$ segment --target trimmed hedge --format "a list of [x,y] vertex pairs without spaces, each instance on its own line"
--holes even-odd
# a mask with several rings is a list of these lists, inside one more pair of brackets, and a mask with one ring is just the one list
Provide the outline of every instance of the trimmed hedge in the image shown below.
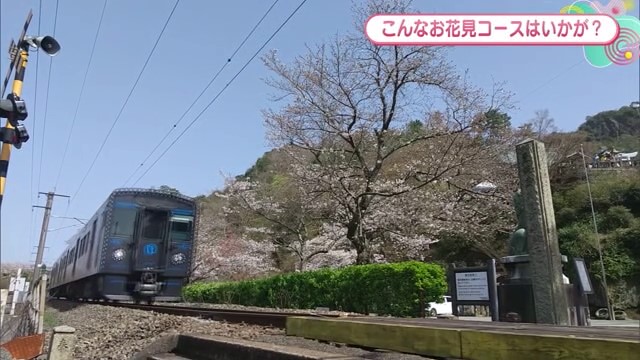
[[413,261],[408,262],[385,264],[355,265],[339,269],[323,269],[315,271],[282,274],[268,278],[236,282],[217,282],[189,284],[183,288],[184,301],[195,302],[236,304],[250,306],[281,308],[308,309],[319,307],[327,307],[337,310],[367,314],[371,313],[396,316],[421,316],[427,303],[436,300],[445,293],[447,286],[444,268],[438,265]]

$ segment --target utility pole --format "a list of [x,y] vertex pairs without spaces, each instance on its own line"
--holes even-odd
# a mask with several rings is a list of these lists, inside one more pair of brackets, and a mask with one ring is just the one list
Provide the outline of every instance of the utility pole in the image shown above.
[[46,192],[48,193],[39,192],[39,194],[47,195],[47,201],[45,206],[40,206],[34,205],[33,207],[43,208],[45,209],[37,252],[36,259],[34,267],[33,278],[32,283],[36,284],[35,283],[39,276],[40,269],[42,265],[42,261],[46,242],[46,238],[48,230],[49,221],[51,214],[54,196],[70,198],[70,196],[66,195],[57,194],[54,192]]
[[584,151],[582,143],[580,146],[581,154],[583,161],[583,166],[588,192],[592,216],[595,237],[596,237],[597,250],[599,255],[600,268],[602,277],[602,282],[604,289],[604,293],[606,300],[607,307],[609,314],[610,320],[616,320],[615,316],[615,312],[609,296],[609,291],[606,278],[606,273],[603,259],[601,243],[600,236],[598,231],[596,215],[594,207],[589,177]]

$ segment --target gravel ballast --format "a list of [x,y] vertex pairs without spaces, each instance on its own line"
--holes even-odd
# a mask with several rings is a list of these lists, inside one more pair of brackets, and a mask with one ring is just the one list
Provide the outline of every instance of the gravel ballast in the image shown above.
[[366,351],[358,348],[342,347],[301,338],[285,336],[284,330],[252,325],[237,324],[155,313],[147,311],[93,304],[80,304],[53,300],[48,303],[47,311],[49,320],[45,330],[49,333],[54,326],[65,325],[75,327],[78,339],[73,359],[86,359],[123,360],[128,359],[154,341],[166,335],[177,332],[184,333],[188,332],[229,337],[335,353],[373,359],[397,360],[426,359],[420,356],[392,353]]

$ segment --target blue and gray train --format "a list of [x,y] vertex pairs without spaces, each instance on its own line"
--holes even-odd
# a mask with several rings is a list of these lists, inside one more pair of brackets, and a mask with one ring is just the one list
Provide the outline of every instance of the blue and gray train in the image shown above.
[[189,278],[194,249],[195,227],[197,207],[194,199],[174,193],[150,189],[115,189],[81,230],[72,238],[67,247],[51,268],[49,287],[50,296],[58,298],[93,300],[134,301],[180,301],[182,288]]

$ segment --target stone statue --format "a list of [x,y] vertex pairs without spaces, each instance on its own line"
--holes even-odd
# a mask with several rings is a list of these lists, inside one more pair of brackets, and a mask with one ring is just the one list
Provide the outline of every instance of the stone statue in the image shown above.
[[526,220],[524,208],[522,198],[522,193],[518,190],[513,197],[514,207],[516,214],[518,223],[517,224],[516,229],[511,235],[509,241],[509,256],[521,255],[525,255],[528,251],[526,233],[525,227],[526,225]]

